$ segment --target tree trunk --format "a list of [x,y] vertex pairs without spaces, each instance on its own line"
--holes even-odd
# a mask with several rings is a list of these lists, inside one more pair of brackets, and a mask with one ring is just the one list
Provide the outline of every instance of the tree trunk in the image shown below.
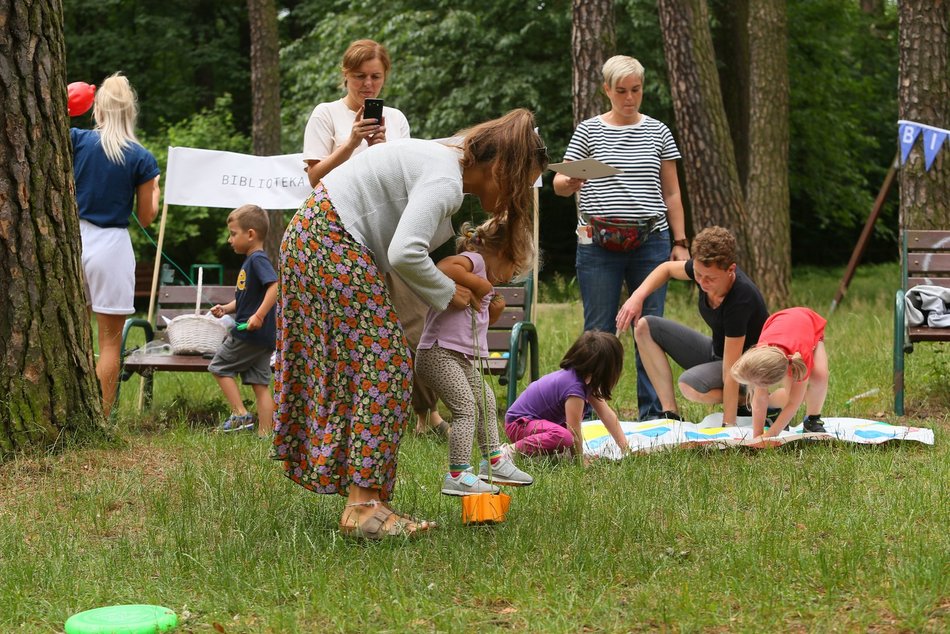
[[[279,45],[277,23],[277,14],[274,0],[247,0],[249,19],[251,48],[252,130],[253,151],[255,155],[266,156],[279,154],[281,150]],[[281,240],[285,229],[282,210],[271,210],[270,215],[270,228],[265,245],[265,250],[273,263],[277,263]]]
[[712,5],[718,27],[714,33],[714,48],[722,62],[719,66],[719,78],[726,115],[736,155],[736,162],[739,181],[742,185],[744,194],[748,176],[749,160],[748,152],[749,144],[749,124],[750,104],[749,99],[750,67],[748,26],[749,18],[749,0],[719,0]]
[[866,14],[878,17],[882,16],[884,13],[884,0],[860,0],[860,10]]
[[695,234],[707,226],[719,225],[728,228],[736,234],[741,252],[745,251],[746,214],[736,166],[734,149],[726,116],[716,68],[706,0],[659,0],[657,4],[663,37],[671,91],[679,136],[678,142],[684,157],[683,163]]
[[612,0],[573,0],[572,19],[573,103],[574,125],[604,112],[604,98],[602,90],[602,66],[615,50],[614,6]]
[[4,120],[0,133],[0,294],[4,299],[0,312],[0,455],[7,456],[20,449],[49,447],[65,434],[92,432],[102,420],[99,388],[94,369],[91,331],[82,281],[80,232],[75,200],[66,100],[65,52],[62,7],[58,0],[0,1],[0,20],[5,34],[0,40],[0,111]]
[[754,239],[747,241],[746,266],[762,292],[769,306],[782,307],[788,304],[791,267],[788,161],[789,147],[789,83],[785,0],[750,0],[748,25],[750,62],[748,176],[744,189],[749,226]]
[[[899,5],[899,118],[946,129],[950,128],[950,87],[948,83],[948,57],[948,25],[950,21],[950,0],[902,0]],[[926,172],[922,138],[917,140],[900,172],[900,226],[905,229],[947,229],[950,225],[950,171],[947,158],[950,146],[946,140],[930,169]]]

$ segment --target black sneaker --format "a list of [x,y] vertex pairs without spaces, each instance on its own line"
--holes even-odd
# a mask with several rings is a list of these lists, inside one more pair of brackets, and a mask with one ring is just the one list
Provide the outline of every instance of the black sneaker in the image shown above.
[[803,433],[827,433],[825,428],[821,420],[820,415],[814,416],[806,416],[803,422]]
[[[781,408],[775,407],[767,407],[766,418],[765,424],[766,428],[770,427],[775,421],[781,411]],[[737,408],[737,417],[752,417],[752,411],[746,406],[742,405]]]
[[669,411],[664,411],[658,415],[658,419],[667,419],[677,421],[681,421],[683,420],[679,414],[675,412]]

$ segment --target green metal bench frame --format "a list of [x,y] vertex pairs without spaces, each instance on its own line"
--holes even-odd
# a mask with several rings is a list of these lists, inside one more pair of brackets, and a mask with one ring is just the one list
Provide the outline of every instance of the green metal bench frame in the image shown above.
[[912,287],[922,284],[950,287],[950,231],[930,230],[904,230],[901,243],[901,271],[902,285],[895,296],[893,370],[895,414],[904,415],[904,355],[912,352],[914,342],[931,342],[950,341],[950,328],[907,327],[905,315],[905,294]]
[[501,317],[489,329],[487,338],[489,353],[507,354],[508,358],[488,357],[487,362],[487,370],[490,374],[497,375],[499,384],[507,387],[507,406],[511,405],[518,396],[518,382],[528,373],[530,381],[538,380],[539,376],[539,357],[537,332],[532,319],[532,311],[534,287],[532,279],[528,280],[522,284],[496,287],[496,291],[505,298],[506,307]]

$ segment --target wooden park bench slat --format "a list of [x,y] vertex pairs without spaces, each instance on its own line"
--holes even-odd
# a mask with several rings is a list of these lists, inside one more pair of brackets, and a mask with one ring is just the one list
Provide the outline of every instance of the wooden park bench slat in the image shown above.
[[[499,320],[490,327],[488,335],[489,358],[485,363],[488,373],[499,376],[498,383],[507,387],[507,401],[509,406],[517,396],[519,382],[527,372],[532,382],[539,377],[539,365],[537,333],[530,317],[534,286],[530,280],[522,285],[496,288],[506,299],[506,308]],[[150,354],[126,350],[128,334],[137,327],[144,331],[146,342],[164,339],[165,318],[171,319],[179,315],[194,313],[197,290],[196,286],[161,286],[157,294],[156,327],[141,319],[128,319],[123,330],[121,347],[123,364],[120,380],[127,380],[137,373],[145,378],[145,395],[148,400],[152,397],[154,373],[159,372],[206,372],[211,359],[196,355]],[[212,305],[226,303],[234,299],[234,286],[205,286],[202,290],[201,312],[206,312]]]
[[[164,339],[166,323],[163,317],[170,319],[182,314],[194,314],[197,295],[197,286],[163,286],[158,289],[156,311],[156,326],[143,319],[127,319],[123,329],[121,347],[122,370],[120,374],[120,384],[136,374],[143,376],[145,382],[144,391],[146,401],[150,402],[152,396],[154,375],[157,372],[206,372],[211,358],[199,355],[189,355],[148,353],[137,350],[127,350],[128,338],[131,331],[137,328],[142,329],[145,336],[146,344]],[[200,312],[204,313],[214,305],[228,302],[234,299],[234,286],[203,286]]]
[[895,411],[898,415],[904,415],[904,355],[912,352],[914,342],[941,342],[950,341],[950,328],[932,328],[925,326],[907,327],[905,313],[906,309],[905,298],[906,292],[915,286],[923,284],[950,287],[950,231],[932,230],[905,230],[902,237],[901,260],[902,288],[897,291],[895,302],[894,339],[893,355]]

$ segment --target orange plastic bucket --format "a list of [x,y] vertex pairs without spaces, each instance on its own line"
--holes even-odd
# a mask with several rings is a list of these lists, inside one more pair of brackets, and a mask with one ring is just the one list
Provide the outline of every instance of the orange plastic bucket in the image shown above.
[[462,497],[462,524],[491,524],[504,522],[510,506],[510,496],[504,493],[493,494],[489,493],[481,493]]

